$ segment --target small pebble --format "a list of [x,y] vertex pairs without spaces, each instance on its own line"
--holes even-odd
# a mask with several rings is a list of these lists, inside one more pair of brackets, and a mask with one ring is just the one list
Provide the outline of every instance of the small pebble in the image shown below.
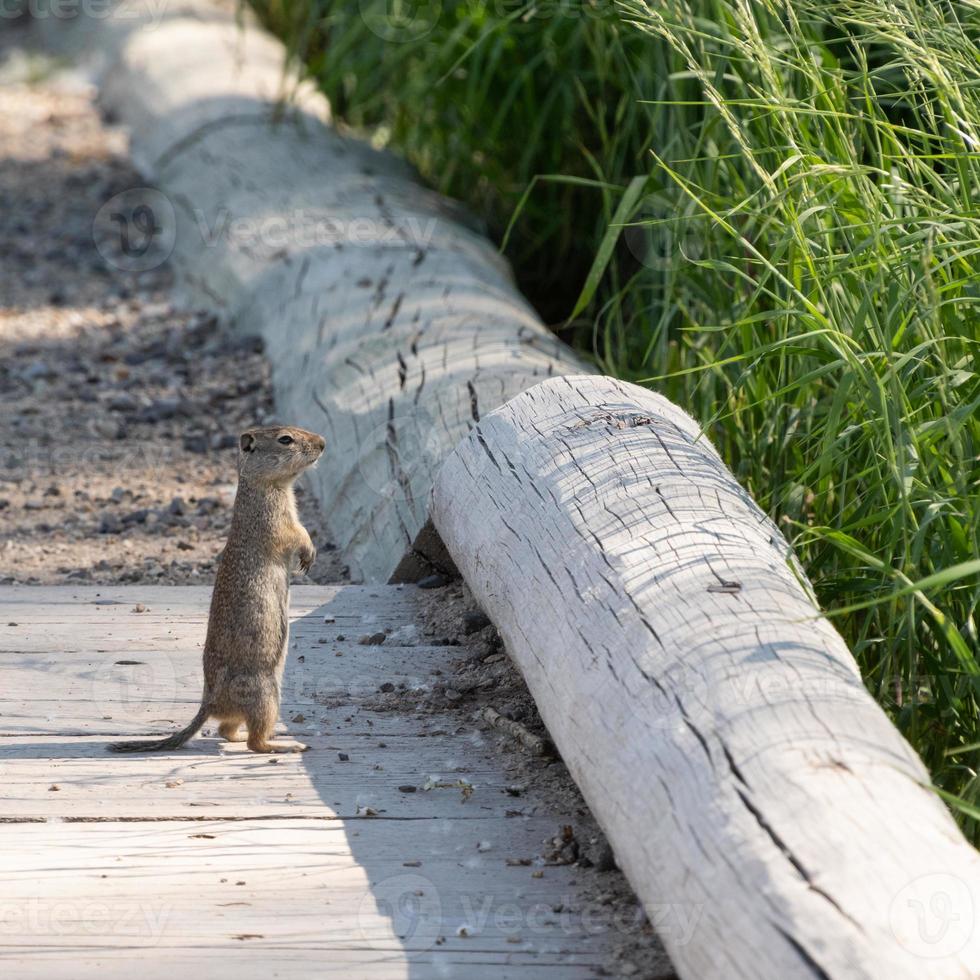
[[466,612],[463,617],[463,631],[465,635],[470,635],[483,629],[491,624],[489,617],[481,610]]

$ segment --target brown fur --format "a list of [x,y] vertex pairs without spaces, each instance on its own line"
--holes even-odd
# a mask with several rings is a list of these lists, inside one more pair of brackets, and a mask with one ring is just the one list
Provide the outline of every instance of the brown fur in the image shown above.
[[[298,520],[292,484],[300,473],[316,462],[325,447],[322,436],[287,425],[247,430],[240,438],[239,481],[231,528],[214,585],[203,657],[204,691],[200,710],[188,727],[163,741],[114,743],[108,747],[114,751],[143,751],[176,748],[194,736],[211,716],[220,720],[219,735],[230,741],[245,741],[254,752],[304,751],[306,745],[269,742],[278,717],[287,641],[289,575],[295,560],[304,572],[311,567],[317,554],[309,534]],[[278,440],[288,436],[294,441],[285,447]],[[237,734],[244,722],[248,735]]]

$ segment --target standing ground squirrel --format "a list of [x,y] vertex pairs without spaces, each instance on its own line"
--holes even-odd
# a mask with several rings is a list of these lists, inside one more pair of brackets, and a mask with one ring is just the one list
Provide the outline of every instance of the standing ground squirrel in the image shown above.
[[[295,558],[304,572],[310,570],[317,551],[297,516],[293,484],[298,475],[317,461],[326,446],[323,437],[299,428],[275,426],[248,430],[240,436],[239,481],[230,531],[215,581],[203,654],[204,686],[200,711],[185,729],[161,741],[126,741],[109,745],[111,751],[122,752],[176,749],[192,738],[211,716],[220,720],[219,734],[229,741],[245,741],[254,752],[304,751],[306,745],[269,742],[278,718],[287,642],[289,575]],[[247,736],[238,733],[243,722],[247,728]]]

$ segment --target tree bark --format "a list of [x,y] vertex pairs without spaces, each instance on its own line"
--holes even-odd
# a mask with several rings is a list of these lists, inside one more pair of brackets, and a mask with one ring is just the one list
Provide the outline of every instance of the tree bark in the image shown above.
[[931,788],[923,764],[865,690],[852,655],[829,621],[819,615],[809,585],[780,532],[735,480],[697,425],[680,409],[648,390],[606,378],[577,376],[544,381],[483,418],[445,463],[433,492],[433,521],[455,562],[502,635],[526,679],[551,736],[601,824],[681,976],[692,980],[814,977],[879,980],[980,976],[980,862]]

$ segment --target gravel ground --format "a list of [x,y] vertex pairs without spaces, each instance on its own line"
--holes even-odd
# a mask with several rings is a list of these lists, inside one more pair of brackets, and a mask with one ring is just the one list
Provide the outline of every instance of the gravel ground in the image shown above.
[[[80,79],[11,48],[10,27],[5,27],[0,79],[4,84],[0,129],[0,521],[0,583],[143,582],[164,584],[208,582],[228,531],[236,477],[237,434],[246,427],[274,420],[268,371],[256,338],[231,337],[207,313],[171,303],[171,273],[166,263],[143,272],[126,271],[119,230],[102,206],[116,195],[144,183],[128,161],[125,134],[104,124],[94,107],[92,90]],[[308,581],[341,582],[347,573],[325,535],[314,503],[300,488],[301,514],[320,551]]]
[[[418,642],[448,645],[458,650],[451,673],[437,678],[421,692],[381,687],[374,709],[439,714],[452,711],[458,719],[457,735],[464,738],[477,728],[487,740],[496,743],[510,782],[514,815],[564,814],[563,823],[556,824],[553,836],[541,841],[540,853],[527,858],[541,870],[556,864],[576,866],[576,878],[588,897],[586,909],[578,909],[582,919],[608,935],[612,958],[598,971],[597,976],[668,980],[674,976],[670,961],[626,879],[616,866],[613,852],[550,739],[534,701],[497,632],[462,582],[454,582],[426,594]],[[658,910],[658,925],[680,936],[689,935],[691,908],[667,904]]]
[[[142,272],[127,271],[119,254],[119,232],[99,209],[116,195],[144,183],[128,159],[126,135],[99,118],[90,86],[66,69],[23,53],[19,29],[6,25],[0,40],[0,264],[0,583],[100,583],[209,584],[227,533],[234,493],[237,432],[274,419],[268,369],[257,340],[230,334],[206,312],[174,305],[172,273],[165,263]],[[446,644],[458,649],[454,672],[419,692],[382,685],[375,706],[378,710],[454,714],[461,735],[478,728],[497,741],[511,782],[515,813],[566,813],[567,819],[529,860],[537,866],[575,864],[591,900],[589,914],[597,930],[613,930],[612,959],[596,975],[660,980],[672,975],[664,953],[593,817],[549,741],[536,707],[497,635],[462,583],[457,582],[426,592],[417,642]],[[348,572],[327,538],[314,500],[299,487],[300,514],[320,552],[308,581],[344,582]],[[663,924],[684,929],[675,909],[664,907]]]

